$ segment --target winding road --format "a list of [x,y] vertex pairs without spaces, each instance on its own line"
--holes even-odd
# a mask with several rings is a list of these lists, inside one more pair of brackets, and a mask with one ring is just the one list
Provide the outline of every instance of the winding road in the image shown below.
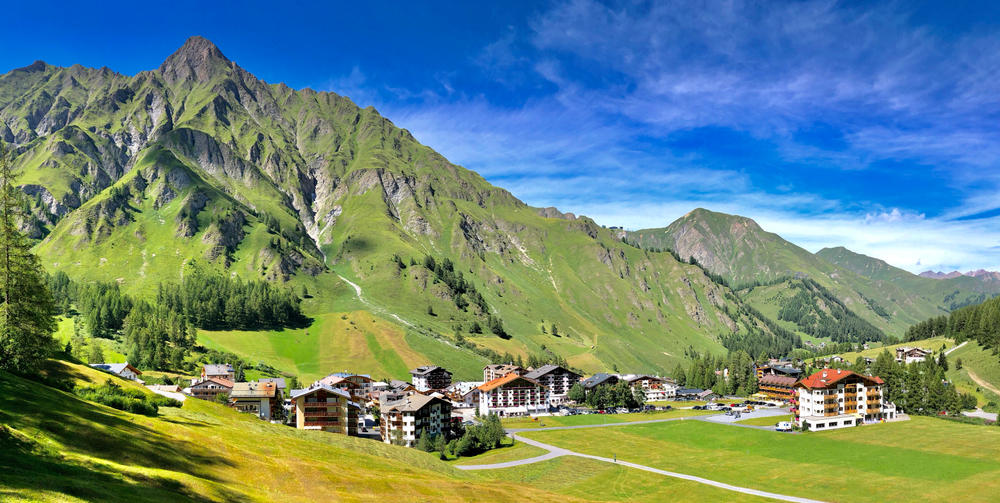
[[[634,425],[689,420],[695,420],[735,426],[773,430],[769,427],[761,427],[738,424],[729,415],[710,416],[684,417],[655,420],[589,425],[565,426],[538,428],[512,429],[507,430],[510,437],[525,443],[549,451],[545,454],[530,458],[493,464],[473,465],[457,465],[456,468],[464,470],[484,470],[501,469],[532,464],[563,456],[573,456],[620,465],[665,476],[694,482],[744,494],[784,501],[800,503],[824,503],[819,500],[768,492],[729,484],[696,476],[663,470],[648,466],[621,460],[580,453],[517,435],[522,432],[564,430],[609,427],[623,427]],[[782,410],[766,410],[759,413],[756,417],[787,414]],[[726,418],[720,421],[719,417]]]

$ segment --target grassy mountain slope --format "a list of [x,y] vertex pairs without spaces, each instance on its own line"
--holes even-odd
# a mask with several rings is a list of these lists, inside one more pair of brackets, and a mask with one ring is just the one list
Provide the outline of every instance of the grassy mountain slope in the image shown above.
[[[588,372],[619,367],[642,371],[672,369],[687,349],[722,352],[719,336],[760,324],[740,310],[739,301],[695,267],[675,261],[669,254],[637,250],[588,219],[530,207],[478,175],[453,164],[370,108],[361,109],[345,97],[262,82],[229,60],[209,41],[194,37],[157,69],[128,77],[103,69],[61,68],[39,63],[0,76],[0,136],[13,143],[34,217],[24,228],[41,241],[36,249],[49,269],[62,269],[79,281],[114,280],[132,294],[149,295],[160,281],[177,280],[192,263],[224,273],[280,281],[311,292],[304,306],[318,319],[310,334],[322,332],[325,317],[363,309],[424,338],[404,337],[408,350],[371,345],[365,359],[387,349],[409,364],[409,353],[458,361],[466,352],[451,345],[460,335],[480,347],[522,356],[556,354]],[[425,256],[448,261],[484,302],[466,306],[449,285],[422,264]],[[261,343],[249,333],[247,338],[206,336],[217,347],[252,355]],[[499,317],[510,339],[473,331],[475,323],[485,328],[490,316]],[[378,368],[395,376],[398,362]],[[270,342],[281,346],[285,339],[269,333]],[[366,331],[357,337],[378,337],[377,331]]]
[[937,302],[939,307],[950,311],[966,305],[978,304],[1000,292],[1000,285],[988,279],[970,276],[960,276],[952,278],[938,279],[926,278],[892,266],[881,260],[851,251],[843,247],[821,249],[816,255],[826,261],[864,277],[871,278],[880,288],[886,282],[907,291]]
[[924,296],[929,292],[909,289],[911,285],[892,281],[877,281],[852,269],[838,265],[784,240],[777,234],[766,232],[750,218],[696,209],[664,228],[634,231],[626,234],[628,240],[646,248],[675,250],[682,258],[693,257],[708,270],[721,276],[744,293],[747,300],[765,314],[776,316],[786,298],[787,279],[808,278],[830,291],[850,310],[888,335],[900,335],[911,324],[945,312],[944,295],[937,297]]

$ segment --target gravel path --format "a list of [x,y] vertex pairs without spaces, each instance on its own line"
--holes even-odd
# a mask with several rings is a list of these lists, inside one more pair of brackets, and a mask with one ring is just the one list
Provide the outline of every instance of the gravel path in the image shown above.
[[966,345],[969,341],[965,341],[960,344],[952,348],[945,351],[944,353],[946,356],[950,354],[954,351]]

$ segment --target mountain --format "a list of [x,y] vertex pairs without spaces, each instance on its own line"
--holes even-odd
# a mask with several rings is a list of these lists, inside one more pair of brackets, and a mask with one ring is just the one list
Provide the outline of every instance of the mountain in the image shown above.
[[[192,266],[246,278],[262,278],[308,292],[304,306],[317,322],[295,338],[276,332],[226,339],[204,332],[199,336],[217,348],[287,369],[301,356],[295,347],[316,347],[314,352],[351,350],[399,368],[412,361],[479,361],[489,353],[566,358],[571,366],[590,371],[620,368],[646,372],[672,369],[690,351],[724,351],[723,343],[759,346],[790,339],[743,305],[730,289],[713,281],[700,268],[677,261],[669,254],[636,249],[588,218],[529,206],[476,174],[452,163],[370,108],[361,109],[345,96],[262,82],[230,60],[209,41],[195,36],[154,70],[127,77],[104,68],[58,67],[39,62],[0,76],[0,137],[12,144],[33,215],[23,226],[39,242],[36,249],[47,269],[63,271],[77,281],[115,281],[129,294],[151,297],[161,281],[176,281]],[[352,324],[346,333],[325,322],[354,309],[371,312],[406,335],[384,339],[381,331]],[[475,378],[471,369],[456,377]],[[310,367],[311,374],[330,370]]]
[[963,273],[957,271],[953,271],[948,273],[931,271],[932,270],[925,271],[919,274],[919,276],[932,279],[950,279],[964,276],[978,278],[984,281],[993,282],[1000,281],[1000,272],[994,271],[980,270],[970,271]]
[[[755,221],[745,217],[696,209],[663,228],[626,232],[624,238],[644,248],[672,250],[682,258],[693,258],[711,272],[719,275],[741,292],[742,298],[766,315],[782,321],[783,308],[786,317],[805,319],[810,326],[823,319],[831,319],[837,312],[846,318],[850,312],[890,336],[899,336],[912,324],[992,294],[999,290],[981,286],[981,282],[958,281],[941,284],[918,277],[879,260],[857,254],[843,248],[826,249],[814,254],[762,229]],[[808,296],[811,314],[790,315],[791,305],[804,303],[802,295]],[[824,299],[822,289],[828,292],[844,306],[832,309]],[[803,330],[802,324],[794,323],[787,328]],[[805,281],[816,285],[802,285]]]

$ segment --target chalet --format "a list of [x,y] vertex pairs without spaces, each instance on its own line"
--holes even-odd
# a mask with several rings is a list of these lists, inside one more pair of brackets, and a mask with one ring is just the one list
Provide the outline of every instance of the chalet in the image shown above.
[[587,392],[593,391],[597,386],[606,384],[611,385],[617,384],[619,381],[619,377],[612,374],[598,373],[579,382]]
[[451,415],[452,406],[450,401],[434,396],[425,395],[418,392],[411,391],[399,400],[391,401],[387,400],[380,402],[381,423],[380,421],[382,438],[386,444],[395,441],[411,448],[425,435],[446,435],[450,433],[453,423]]
[[758,385],[759,393],[768,399],[787,401],[791,401],[794,396],[794,386],[798,379],[792,376],[775,374],[766,374],[758,379]]
[[709,401],[714,399],[719,398],[719,395],[710,389],[705,389],[707,390],[703,390],[695,395],[695,398],[699,400]]
[[758,381],[766,375],[775,375],[791,377],[797,380],[801,376],[802,372],[801,370],[787,365],[771,364],[773,365],[764,365],[757,367],[756,372]]
[[675,393],[675,398],[679,400],[692,400],[697,399],[699,394],[703,393],[705,390],[698,388],[678,388]]
[[800,380],[794,384],[795,395],[791,405],[795,423],[801,428],[814,431],[854,426],[868,422],[893,419],[897,416],[895,405],[885,399],[883,392],[883,381],[879,377],[865,376],[851,371],[826,369]]
[[212,401],[220,394],[228,396],[234,386],[234,382],[221,378],[214,377],[199,380],[190,386],[190,395],[196,398]]
[[667,379],[656,376],[636,374],[630,374],[622,377],[633,389],[643,391],[647,401],[659,401],[674,398],[678,387],[672,383]]
[[201,379],[204,380],[210,378],[220,378],[231,382],[235,382],[235,373],[231,364],[225,363],[227,364],[208,364],[203,366],[201,374]]
[[535,380],[527,377],[513,374],[508,375],[485,383],[475,389],[479,395],[479,409],[480,415],[484,416],[495,413],[501,416],[524,415],[548,412],[548,391],[546,387]]
[[467,381],[454,383],[445,390],[445,394],[452,402],[453,408],[468,408],[478,406],[478,395],[474,392],[477,387],[481,386],[485,382]]
[[297,429],[317,430],[354,436],[358,434],[358,419],[361,406],[352,401],[349,393],[341,389],[332,388],[326,385],[317,383],[306,389],[292,390],[291,397],[293,402]]
[[342,386],[346,386],[350,388],[353,396],[358,399],[363,400],[368,400],[373,389],[373,380],[370,375],[364,374],[357,374],[346,372],[339,372],[326,376],[318,382],[336,387],[338,383]]
[[896,348],[896,356],[895,360],[900,363],[908,364],[916,362],[923,362],[926,358],[932,354],[932,351],[926,349],[914,347],[904,347],[906,346]]
[[505,376],[510,373],[515,373],[519,375],[524,375],[526,371],[520,366],[512,364],[492,364],[484,367],[483,372],[483,381],[486,382]]
[[417,391],[424,392],[424,391],[444,389],[451,385],[452,377],[452,373],[441,367],[437,366],[422,366],[411,370],[412,382]]
[[110,373],[129,380],[140,382],[139,376],[143,373],[126,362],[124,363],[119,363],[109,364],[105,363],[97,364],[91,364],[90,367]]
[[550,406],[557,406],[565,402],[569,391],[572,386],[579,382],[582,376],[560,366],[548,364],[523,375],[525,377],[537,382],[544,386],[548,392],[547,400]]
[[240,412],[256,414],[260,419],[269,420],[281,416],[283,395],[274,382],[242,382],[234,384],[229,395],[229,405]]

